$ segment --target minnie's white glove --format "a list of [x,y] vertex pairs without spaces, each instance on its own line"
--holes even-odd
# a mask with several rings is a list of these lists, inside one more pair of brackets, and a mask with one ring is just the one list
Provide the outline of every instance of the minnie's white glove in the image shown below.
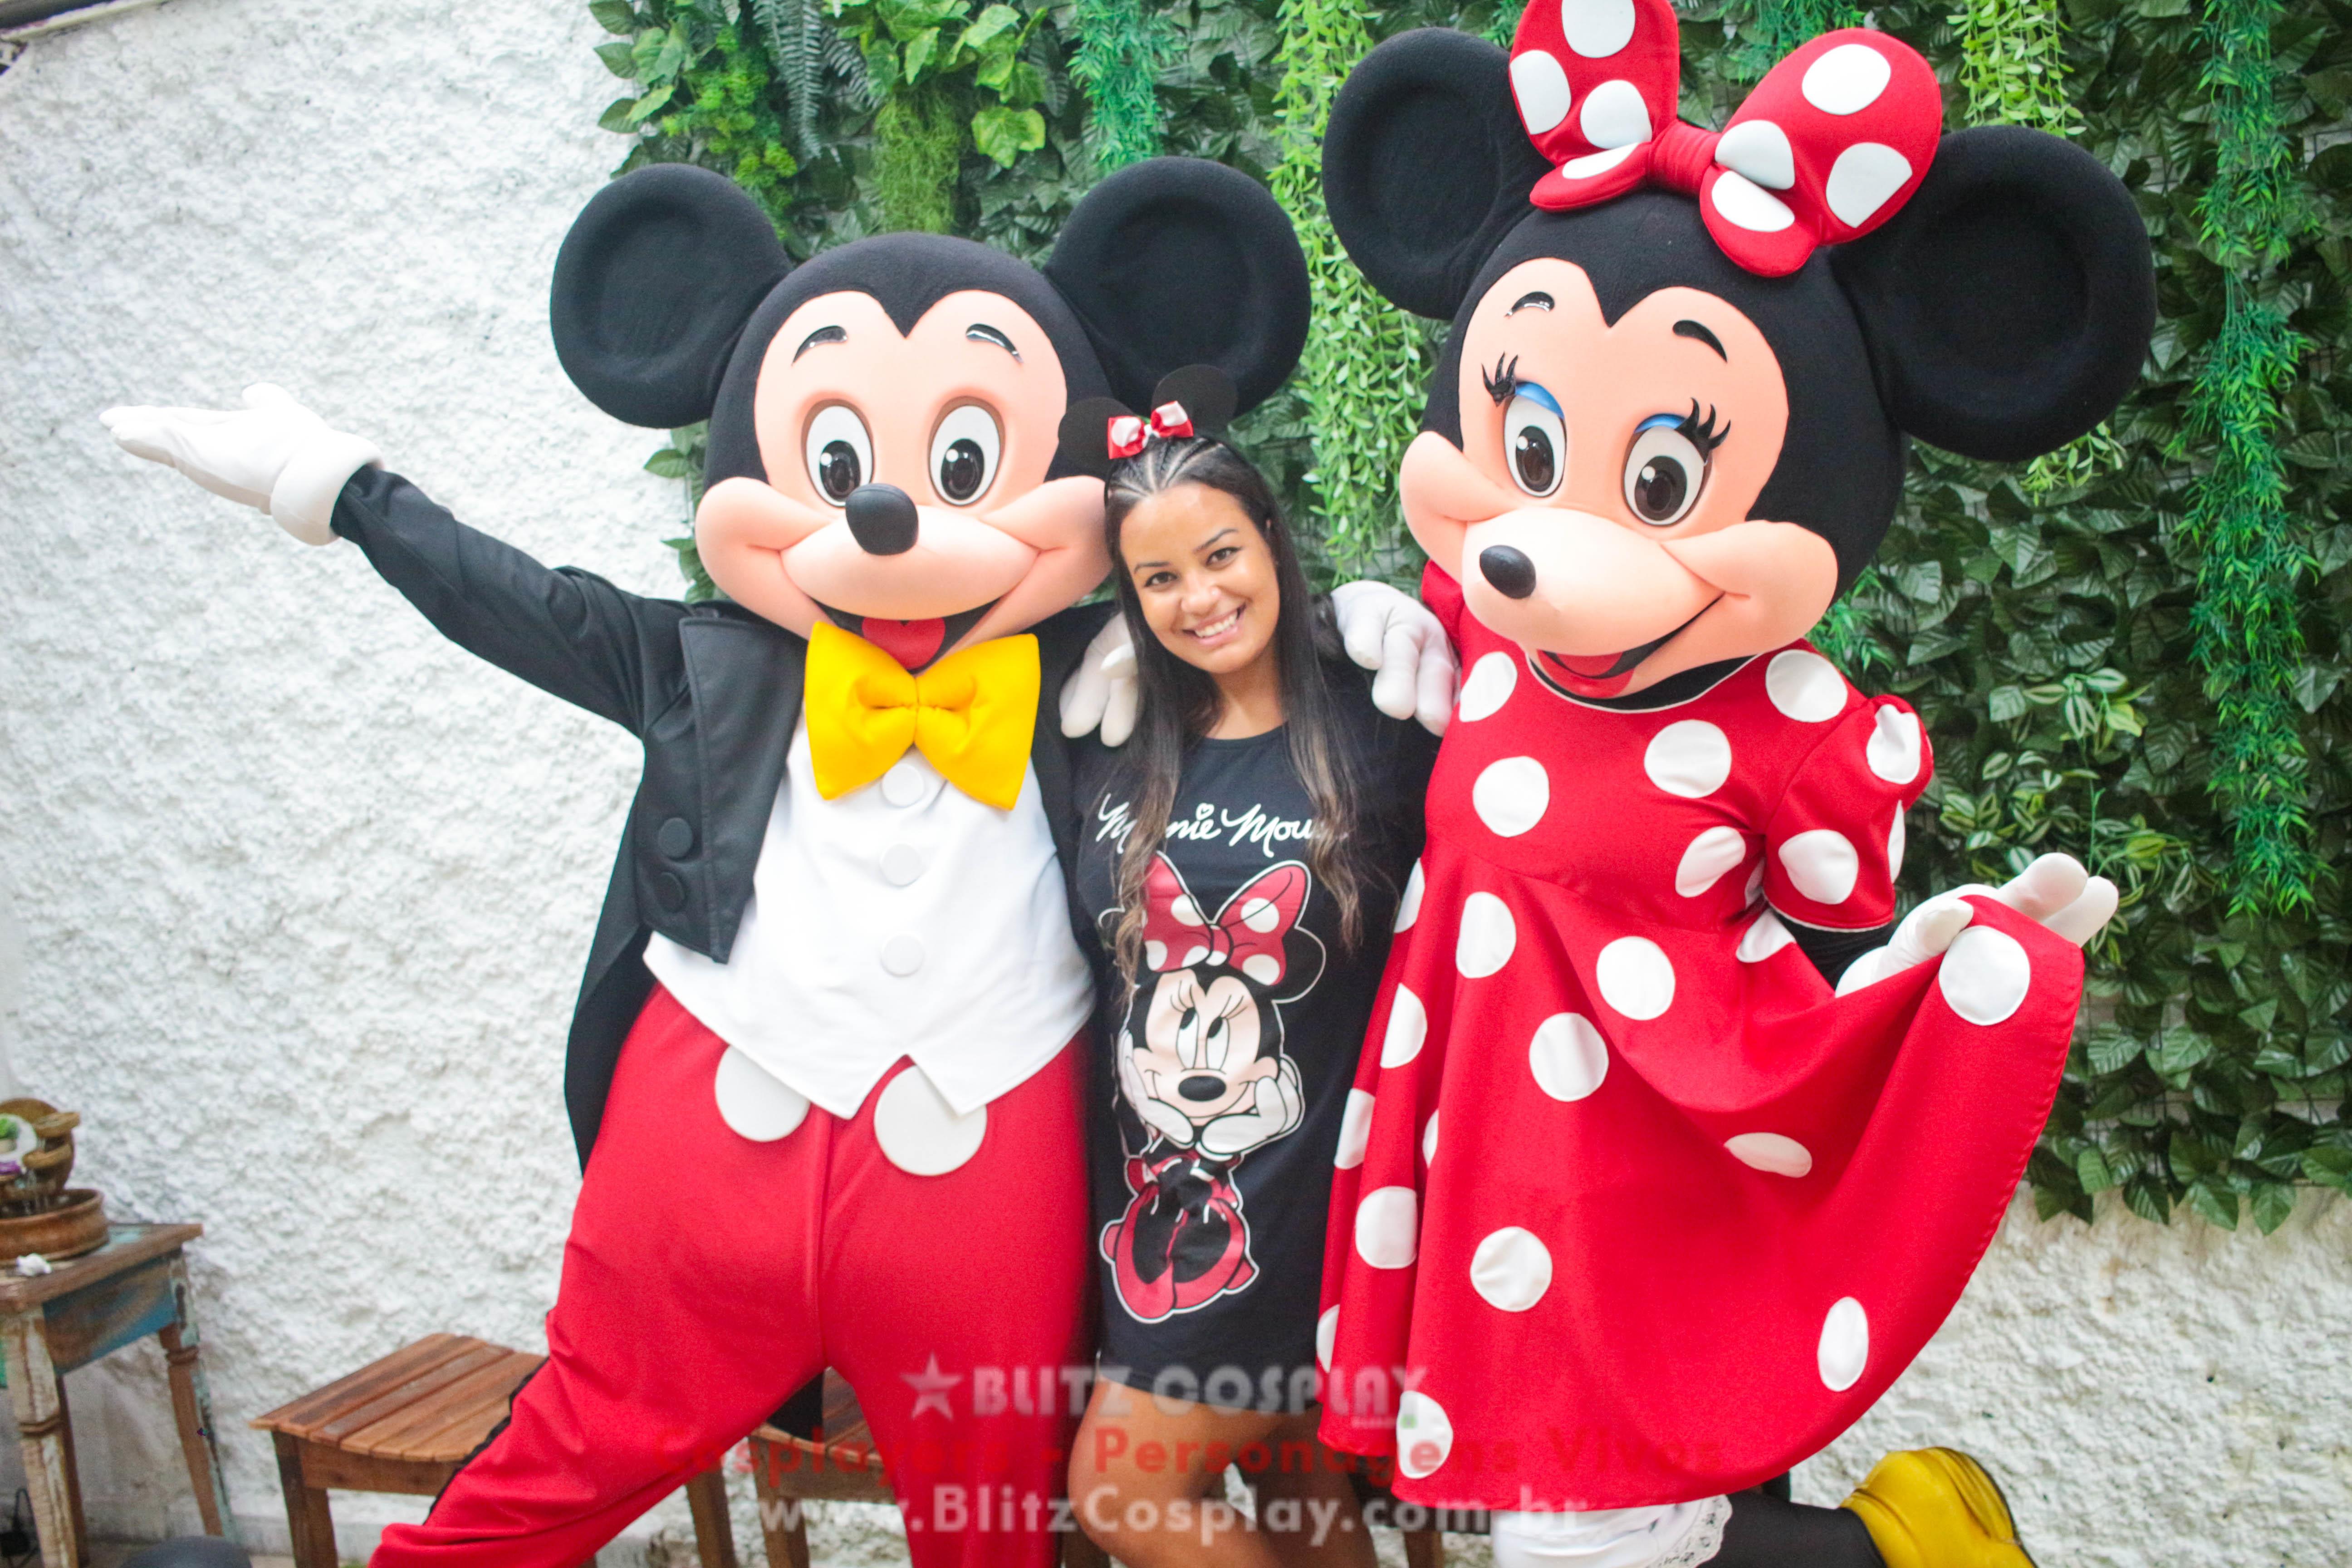
[[1134,651],[1123,614],[1115,614],[1091,640],[1076,670],[1066,682],[1059,698],[1060,725],[1065,737],[1076,738],[1098,728],[1103,744],[1120,747],[1130,736],[1139,706]]
[[1422,602],[1382,583],[1358,580],[1334,588],[1331,597],[1335,616],[1348,656],[1361,668],[1377,672],[1371,694],[1378,710],[1394,719],[1416,718],[1433,734],[1444,734],[1456,697],[1458,663],[1443,626]]
[[335,500],[350,477],[362,468],[382,465],[381,452],[371,442],[336,431],[279,388],[264,383],[247,389],[239,411],[119,405],[99,416],[119,445],[134,455],[174,468],[217,495],[268,512],[288,532],[309,544],[325,544],[336,538],[329,525]]
[[1199,1133],[1199,1147],[1203,1152],[1221,1158],[1235,1156],[1289,1134],[1304,1121],[1303,1088],[1298,1068],[1292,1059],[1284,1056],[1274,1077],[1256,1080],[1249,1106],[1207,1121]]
[[2081,947],[2095,937],[2116,912],[2120,895],[2109,879],[2090,875],[2071,855],[2049,854],[2037,858],[2022,872],[1998,889],[1971,884],[1930,899],[1915,908],[1896,928],[1888,943],[1856,959],[1837,983],[1836,994],[1844,995],[1944,953],[1974,916],[1966,894],[1990,896]]

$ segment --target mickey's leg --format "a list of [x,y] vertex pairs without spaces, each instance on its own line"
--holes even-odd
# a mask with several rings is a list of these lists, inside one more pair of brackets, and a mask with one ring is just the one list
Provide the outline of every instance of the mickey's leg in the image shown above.
[[772,1142],[751,1142],[728,1128],[717,1112],[713,1079],[726,1047],[663,992],[654,993],[625,1046],[575,1209],[556,1304],[547,1321],[549,1361],[516,1395],[508,1425],[452,1479],[424,1524],[386,1529],[373,1568],[575,1568],[645,1511],[709,1466],[822,1367],[811,1278],[833,1118],[812,1109],[797,1130]]
[[1085,1046],[1076,1042],[1030,1079],[989,1104],[977,1149],[936,1175],[908,1170],[945,1166],[971,1146],[971,1122],[952,1118],[919,1070],[908,1066],[874,1093],[835,1148],[830,1200],[835,1214],[820,1289],[831,1361],[852,1384],[881,1449],[906,1519],[913,1568],[1049,1568],[1060,1544],[1055,1531],[1068,1440],[1086,1402],[1087,1223],[1079,1088]]

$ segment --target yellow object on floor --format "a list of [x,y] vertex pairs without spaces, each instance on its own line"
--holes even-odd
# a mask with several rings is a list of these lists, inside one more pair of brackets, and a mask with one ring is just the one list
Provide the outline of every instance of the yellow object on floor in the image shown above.
[[1948,1447],[1891,1453],[1885,1457],[1843,1506],[1858,1514],[1888,1568],[2032,1568],[2032,1561],[2018,1542],[2013,1520],[1999,1488],[1980,1464],[1969,1456]]

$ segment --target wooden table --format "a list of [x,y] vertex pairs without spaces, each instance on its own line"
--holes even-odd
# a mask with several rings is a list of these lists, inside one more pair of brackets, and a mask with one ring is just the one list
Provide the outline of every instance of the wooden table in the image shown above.
[[5,1341],[5,1376],[19,1432],[24,1467],[47,1568],[82,1568],[90,1559],[75,1466],[72,1432],[60,1376],[151,1334],[159,1338],[164,1351],[176,1426],[205,1530],[221,1536],[231,1517],[215,1443],[208,1395],[198,1362],[198,1340],[183,1247],[203,1234],[200,1224],[113,1225],[107,1244],[93,1252],[58,1263],[47,1276],[20,1278],[10,1264],[0,1264],[0,1341]]

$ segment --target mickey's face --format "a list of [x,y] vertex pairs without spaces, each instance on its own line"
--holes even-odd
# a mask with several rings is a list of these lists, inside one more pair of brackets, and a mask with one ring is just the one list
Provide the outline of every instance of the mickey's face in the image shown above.
[[1802,635],[1829,605],[1839,583],[1833,547],[1810,528],[1748,516],[1780,456],[1790,405],[1780,362],[1756,324],[1726,299],[1688,286],[1659,289],[1609,323],[1583,268],[1565,259],[1534,258],[1507,270],[1476,303],[1463,332],[1459,446],[1427,431],[1410,447],[1400,476],[1402,510],[1418,542],[1462,585],[1469,609],[1486,626],[1524,647],[1545,679],[1574,697],[1606,698],[1638,692],[1684,669],[1768,651]]
[[1256,996],[1240,975],[1216,974],[1203,984],[1202,972],[1186,968],[1159,975],[1147,1002],[1138,997],[1144,1013],[1136,1063],[1148,1093],[1197,1126],[1249,1103],[1257,1080],[1274,1076],[1280,1067],[1275,1052],[1260,1053],[1266,1042],[1263,1013]]
[[822,616],[884,647],[909,668],[920,668],[958,647],[1015,632],[1083,596],[1104,575],[1100,481],[1079,477],[1046,483],[1069,388],[1048,335],[1027,310],[1001,295],[972,289],[944,295],[903,336],[874,297],[852,290],[823,294],[793,310],[768,344],[756,381],[751,413],[765,480],[730,477],[709,489],[696,517],[697,546],[715,583],[737,602],[803,636]]

